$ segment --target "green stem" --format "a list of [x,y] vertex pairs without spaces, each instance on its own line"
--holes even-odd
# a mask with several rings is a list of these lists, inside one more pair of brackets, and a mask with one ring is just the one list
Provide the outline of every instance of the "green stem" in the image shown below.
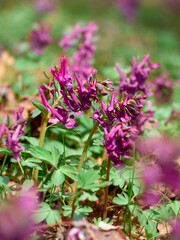
[[[39,146],[43,147],[45,136],[47,128],[47,125],[52,114],[51,110],[44,119],[42,125],[41,131],[40,133]],[[33,179],[36,184],[38,181],[38,174],[39,170],[36,168],[35,167],[33,174]],[[58,97],[56,101],[54,103],[52,107],[53,108],[54,108],[58,105],[59,101],[63,98],[62,97],[61,95],[60,97]]]
[[[107,216],[107,211],[108,197],[108,192],[109,188],[107,185],[105,189],[105,194],[104,207],[103,216],[103,220],[105,220]],[[106,181],[109,181],[110,168],[111,162],[110,158],[108,156],[107,170]]]
[[[63,164],[64,166],[66,162],[65,161],[65,138],[64,134],[62,134],[63,142],[63,149],[64,147],[63,156]],[[64,195],[64,191],[65,193],[64,188],[65,183],[63,181],[62,188],[62,195]]]
[[4,158],[3,162],[0,173],[2,174],[4,170],[5,165],[7,158],[8,154],[6,154]]
[[[83,163],[88,147],[92,137],[95,132],[97,127],[99,123],[97,121],[96,123],[91,131],[89,136],[84,147],[80,160],[78,167],[78,172],[80,171],[83,165]],[[78,181],[74,181],[73,188],[73,193],[75,193],[77,188]],[[73,202],[70,202],[70,206],[72,203]]]
[[24,174],[25,176],[24,171],[20,162],[18,161],[19,166],[24,177]]

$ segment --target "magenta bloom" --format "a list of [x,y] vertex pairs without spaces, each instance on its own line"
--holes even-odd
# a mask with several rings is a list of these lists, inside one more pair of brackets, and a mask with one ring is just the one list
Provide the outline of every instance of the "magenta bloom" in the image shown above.
[[135,124],[133,125],[134,121],[139,117],[141,108],[143,108],[143,105],[139,103],[138,99],[126,95],[124,99],[120,103],[116,98],[113,92],[110,103],[108,108],[105,103],[106,102],[101,102],[101,107],[97,110],[95,110],[92,118],[98,121],[100,125],[104,128],[104,137],[105,139],[103,143],[107,151],[107,155],[109,156],[111,161],[113,161],[114,165],[117,166],[122,165],[124,162],[120,160],[120,156],[123,156],[125,158],[130,158],[131,156],[130,151],[132,150],[134,142],[139,132]]
[[180,174],[176,161],[180,155],[180,151],[179,144],[176,142],[170,139],[163,137],[155,137],[157,138],[152,138],[144,140],[137,145],[137,149],[140,154],[148,157],[153,158],[154,161],[156,161],[156,165],[152,165],[144,166],[143,169],[143,178],[145,182],[145,185],[148,187],[156,183],[163,183],[167,184],[173,189],[175,189],[180,192],[180,188],[179,184],[180,180]]
[[5,240],[29,240],[31,235],[33,231],[34,222],[32,220],[32,215],[35,210],[37,210],[37,205],[36,198],[34,192],[29,190],[29,191],[21,193],[21,195],[10,201],[5,203],[5,205],[1,205],[0,210],[0,239]]
[[98,26],[93,22],[91,22],[85,27],[81,27],[78,23],[74,28],[72,34],[68,35],[67,34],[63,34],[63,38],[60,42],[59,45],[66,51],[70,48],[77,48],[77,50],[74,54],[73,57],[73,61],[70,67],[70,69],[74,76],[74,73],[78,74],[83,80],[88,78],[93,70],[94,69],[91,65],[91,62],[94,57],[94,53],[96,49],[96,46],[93,41],[93,34],[98,30]]
[[176,221],[175,225],[174,225],[172,233],[173,237],[176,237],[174,238],[178,240],[179,238],[180,240],[180,219],[179,217]]
[[[84,111],[90,109],[91,105],[92,105],[92,101],[99,101],[99,96],[107,95],[107,92],[102,91],[104,88],[112,91],[114,89],[108,86],[113,84],[109,81],[97,82],[97,78],[93,76],[96,75],[97,71],[93,71],[89,78],[84,80],[84,83],[81,78],[75,74],[75,79],[70,75],[69,75],[67,67],[66,58],[64,57],[61,61],[61,65],[59,70],[57,69],[52,69],[51,71],[54,77],[49,83],[47,89],[45,86],[41,86],[39,89],[43,105],[46,107],[48,112],[52,112],[51,117],[49,120],[50,123],[55,123],[60,122],[68,128],[72,128],[78,126],[74,119],[74,115],[69,115],[73,112],[77,116],[81,115]],[[46,98],[47,94],[52,100],[54,104],[56,95],[57,98],[57,90],[55,84],[55,80],[59,87],[60,93],[62,97],[57,106],[53,107],[49,104]]]
[[9,127],[5,125],[7,117],[4,118],[3,122],[0,127],[0,138],[1,140],[3,136],[4,137],[6,138],[6,144],[8,148],[12,150],[13,154],[13,157],[18,161],[20,161],[20,152],[24,150],[24,149],[23,145],[22,147],[18,139],[20,136],[24,135],[25,131],[25,120],[22,115],[23,109],[24,108],[20,108],[18,113],[17,111],[17,113],[14,111],[13,121],[11,125]]
[[153,91],[155,95],[158,104],[159,103],[165,103],[169,101],[170,101],[171,97],[173,93],[173,80],[168,78],[169,73],[168,72],[164,72],[163,74],[158,77],[155,78],[149,85],[149,86]]
[[47,13],[53,11],[55,9],[55,5],[54,0],[35,0],[35,8],[38,13]]
[[31,33],[30,37],[31,43],[31,49],[34,53],[38,55],[42,55],[43,52],[45,47],[51,43],[52,43],[52,38],[50,36],[49,30],[47,25],[46,24],[42,22],[38,22],[39,26],[39,28],[38,29],[34,29]]
[[140,0],[116,0],[116,2],[117,6],[124,16],[125,18],[131,21],[135,19],[137,12],[137,10]]
[[[139,91],[142,94],[138,97],[140,102],[143,106],[148,96],[152,95],[150,91],[149,92],[149,87],[146,82],[146,81],[150,74],[152,69],[156,69],[160,68],[160,64],[154,64],[150,62],[149,58],[149,54],[145,56],[142,62],[139,63],[138,64],[134,56],[132,63],[132,70],[130,76],[123,74],[117,62],[116,64],[117,72],[118,70],[120,76],[119,93],[122,94],[126,93],[130,96],[135,96]],[[137,127],[139,131],[139,134],[143,133],[145,126],[146,122],[149,121],[154,121],[153,116],[154,118],[154,114],[151,108],[151,104],[152,103],[148,102],[148,110],[147,112],[141,111],[140,115],[139,116],[134,123]]]
[[162,203],[161,198],[162,197],[158,194],[151,192],[145,192],[144,191],[143,196],[141,196],[139,200],[141,206],[142,204],[143,208],[143,209],[147,209],[154,205],[160,204]]
[[145,56],[144,57],[143,61],[138,64],[135,58],[136,57],[133,57],[132,66],[132,70],[129,80],[128,77],[125,75],[124,75],[119,67],[118,63],[116,63],[116,68],[119,73],[120,77],[120,81],[119,88],[120,93],[122,94],[125,92],[132,96],[134,96],[138,91],[142,91],[146,97],[150,95],[149,89],[146,83],[145,82],[149,76],[151,72],[152,69],[158,69],[160,68],[160,64],[154,64],[150,62],[149,58],[149,54]]
[[124,163],[125,162],[120,160],[120,156],[122,156],[125,158],[130,158],[131,156],[129,151],[133,149],[133,145],[135,136],[135,134],[139,133],[135,127],[127,127],[125,124],[121,123],[123,124],[118,124],[112,127],[109,131],[105,128],[104,131],[105,140],[103,143],[107,151],[107,155],[109,156],[111,161],[113,162],[115,167],[117,167],[124,164]]
[[59,83],[61,88],[60,93],[62,94],[63,98],[63,102],[67,108],[68,109],[73,112],[78,114],[81,112],[90,108],[92,104],[92,101],[99,101],[99,96],[107,95],[107,92],[104,92],[103,89],[104,88],[111,91],[114,89],[107,86],[113,84],[112,82],[108,81],[101,82],[97,82],[97,78],[93,76],[97,74],[97,70],[92,73],[89,78],[88,78],[83,81],[76,73],[75,75],[76,83],[74,80],[68,73],[66,61],[66,60],[65,56],[61,61],[61,67],[59,71],[54,69],[51,71],[54,76]]

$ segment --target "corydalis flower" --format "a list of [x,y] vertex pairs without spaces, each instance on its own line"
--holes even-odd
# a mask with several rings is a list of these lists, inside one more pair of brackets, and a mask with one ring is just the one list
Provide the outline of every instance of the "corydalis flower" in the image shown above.
[[125,18],[131,21],[135,19],[137,11],[137,10],[140,0],[116,0],[116,3],[119,9],[123,14]]
[[94,70],[90,77],[82,81],[82,80],[76,73],[75,75],[76,83],[74,80],[68,73],[66,61],[65,57],[61,61],[61,67],[59,71],[54,69],[51,71],[54,76],[59,83],[61,88],[60,93],[62,94],[63,98],[63,102],[68,109],[78,114],[81,112],[90,108],[92,104],[92,101],[99,101],[99,96],[103,96],[108,94],[102,90],[105,88],[108,90],[113,90],[113,89],[106,85],[111,85],[114,83],[107,81],[109,82],[103,81],[105,82],[97,82],[97,78],[93,76],[97,74],[97,72],[98,71]]
[[[149,54],[145,56],[144,57],[143,61],[138,64],[135,58],[136,57],[133,57],[132,66],[132,70],[130,76],[123,74],[120,68],[119,67],[118,63],[116,63],[116,67],[118,72],[119,72],[120,78],[119,91],[120,95],[125,93],[131,96],[138,96],[139,94],[139,100],[143,106],[148,96],[152,95],[146,82],[146,81],[150,74],[152,69],[156,69],[160,68],[160,64],[154,64],[150,62],[149,58]],[[145,126],[146,122],[148,121],[155,122],[156,127],[158,125],[157,124],[155,120],[153,120],[154,114],[151,108],[151,104],[152,103],[148,102],[148,110],[149,111],[145,112],[142,111],[140,115],[137,119],[135,123],[139,131],[139,134],[143,133]]]
[[158,77],[155,78],[149,85],[149,86],[155,94],[155,96],[158,104],[159,103],[163,103],[170,101],[170,99],[173,93],[173,80],[168,78],[169,74],[168,72],[164,72],[163,74]]
[[146,97],[150,95],[150,93],[147,85],[145,82],[149,76],[151,72],[152,69],[158,69],[160,68],[160,64],[154,64],[150,62],[149,58],[149,54],[145,56],[144,57],[143,61],[138,64],[135,58],[136,57],[133,57],[132,66],[132,71],[130,76],[128,79],[127,75],[124,75],[121,70],[117,62],[116,64],[116,68],[119,73],[120,77],[120,81],[119,88],[120,93],[122,94],[125,92],[132,96],[134,96],[138,91],[142,91]]
[[73,227],[68,233],[67,239],[70,240],[77,240],[84,239],[93,240],[92,236],[89,233],[89,231],[87,231],[87,224],[89,228],[92,232],[94,231],[98,231],[98,227],[96,225],[88,223],[88,222],[85,221],[87,220],[78,220],[80,221],[73,222]]
[[143,166],[144,177],[143,178],[147,187],[156,183],[163,183],[167,184],[173,189],[175,189],[180,192],[180,188],[179,184],[180,180],[180,172],[177,165],[176,161],[180,155],[180,149],[178,143],[170,139],[163,137],[157,137],[155,138],[150,138],[142,141],[137,145],[137,149],[140,154],[146,156],[150,157],[154,159],[156,163],[156,165],[148,165]]
[[123,156],[125,158],[130,158],[130,152],[132,149],[134,141],[137,137],[138,131],[136,126],[133,126],[133,122],[139,117],[141,109],[144,106],[140,104],[138,98],[133,98],[127,95],[122,100],[120,103],[115,97],[115,93],[113,93],[110,103],[109,107],[106,106],[105,102],[101,102],[101,107],[97,110],[95,110],[92,118],[98,121],[100,125],[104,128],[104,137],[105,139],[103,143],[107,151],[107,155],[108,155],[110,159],[114,164],[116,166],[122,165],[124,162],[120,160],[120,156]]
[[7,202],[7,200],[4,206],[1,205],[0,210],[0,239],[7,240],[29,240],[31,235],[33,231],[34,223],[32,220],[32,215],[35,210],[37,210],[37,204],[35,194],[34,192],[29,190],[29,191],[24,192],[20,195],[12,200]]
[[105,140],[103,143],[107,151],[107,154],[112,162],[113,162],[115,167],[116,167],[125,163],[124,162],[120,160],[120,156],[122,156],[125,158],[129,158],[131,157],[130,152],[133,148],[134,139],[136,135],[138,132],[136,128],[131,126],[132,127],[129,127],[126,125],[122,123],[120,124],[121,123],[118,124],[111,127],[113,128],[107,129],[105,127],[104,132]]
[[[114,90],[107,85],[112,84],[112,82],[107,81],[101,82],[97,82],[97,78],[93,76],[98,72],[93,70],[93,74],[89,75],[91,76],[83,82],[79,76],[75,74],[75,79],[69,75],[67,67],[66,58],[64,57],[61,61],[61,66],[59,70],[56,68],[51,71],[54,77],[50,82],[47,87],[42,85],[39,90],[41,95],[42,102],[47,109],[47,111],[52,113],[51,116],[53,117],[49,119],[49,123],[55,123],[60,122],[64,124],[68,128],[76,127],[78,126],[74,119],[74,116],[69,114],[73,113],[78,116],[81,115],[83,111],[88,110],[91,106],[93,101],[99,101],[99,97],[108,94],[102,90],[105,88],[108,90]],[[46,95],[49,95],[54,104],[56,98],[58,94],[62,96],[56,106],[51,106],[46,99]],[[56,88],[59,84],[59,93],[58,93]]]
[[42,55],[43,52],[45,47],[51,43],[52,43],[52,38],[50,36],[49,30],[48,26],[44,23],[42,22],[38,22],[39,26],[39,28],[38,29],[34,29],[31,33],[30,37],[31,43],[31,49],[34,53],[38,55]]
[[174,240],[176,240],[180,239],[180,218],[178,218],[175,223],[173,227],[172,234],[172,235],[174,238]]
[[[101,107],[100,109],[95,111],[94,114],[93,119],[99,121],[100,124],[104,127],[110,126],[111,125],[115,122],[117,122],[117,121],[126,123],[129,125],[131,125],[133,120],[136,120],[139,115],[141,110],[143,107],[144,106],[140,103],[138,98],[134,98],[127,95],[124,96],[124,100],[123,98],[122,101],[118,101],[116,97],[115,98],[115,93],[113,93],[110,102],[109,106],[108,108],[103,100],[101,103]],[[102,115],[101,113],[102,109],[106,116],[102,124],[100,116]]]
[[24,150],[24,146],[23,148],[18,140],[19,137],[25,134],[25,120],[22,115],[23,109],[24,108],[20,108],[18,113],[17,111],[17,114],[14,110],[14,114],[12,124],[8,126],[6,126],[6,123],[7,117],[5,117],[0,127],[0,138],[1,140],[4,136],[5,138],[7,147],[12,150],[13,154],[13,157],[18,161],[20,161],[20,152]]
[[35,8],[37,12],[42,13],[47,13],[53,11],[55,9],[55,5],[54,0],[35,0]]
[[63,38],[60,42],[59,45],[64,48],[64,51],[66,51],[70,48],[72,48],[76,47],[77,49],[73,56],[73,62],[70,67],[70,71],[71,70],[73,74],[76,73],[82,78],[84,79],[88,78],[91,73],[93,69],[93,68],[90,63],[94,56],[94,51],[96,50],[96,46],[93,42],[92,37],[93,39],[93,34],[98,30],[98,26],[93,22],[91,22],[85,27],[81,27],[78,23],[74,28],[72,34],[68,35],[64,33]]

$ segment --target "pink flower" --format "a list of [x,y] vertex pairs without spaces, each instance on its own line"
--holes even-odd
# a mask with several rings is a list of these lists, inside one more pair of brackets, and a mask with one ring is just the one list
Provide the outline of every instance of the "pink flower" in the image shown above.
[[24,148],[20,143],[18,140],[19,137],[25,134],[25,126],[26,128],[25,122],[26,120],[22,117],[23,108],[20,108],[18,112],[16,113],[14,110],[14,114],[12,124],[9,126],[5,126],[7,117],[5,117],[0,127],[0,139],[4,137],[6,138],[6,144],[8,148],[12,150],[13,154],[13,157],[18,161],[20,161],[20,152],[24,150]]
[[42,22],[38,22],[39,26],[39,29],[34,29],[31,33],[30,37],[31,41],[31,49],[34,53],[38,55],[42,55],[43,52],[45,47],[51,43],[52,43],[52,38],[50,36],[49,30],[47,25],[46,24]]
[[32,215],[33,213],[37,208],[37,203],[35,194],[32,190],[28,190],[30,191],[23,192],[17,197],[10,201],[5,203],[5,205],[1,206],[0,213],[0,239],[5,240],[29,240],[32,233],[34,224],[32,219]]

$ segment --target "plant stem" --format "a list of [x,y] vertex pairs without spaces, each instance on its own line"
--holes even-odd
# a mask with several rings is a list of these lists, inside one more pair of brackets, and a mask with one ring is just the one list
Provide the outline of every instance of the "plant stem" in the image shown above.
[[8,154],[6,154],[4,158],[3,162],[0,173],[2,174],[4,170],[5,165],[7,158]]
[[[105,188],[105,193],[104,204],[103,219],[104,221],[106,219],[107,215],[107,211],[108,197],[108,192],[109,188],[107,185]],[[109,181],[110,168],[111,162],[110,158],[108,156],[107,170],[106,181]]]
[[[43,147],[45,136],[47,128],[47,125],[52,114],[51,110],[43,120],[41,131],[40,133],[39,146]],[[39,170],[36,168],[34,168],[33,177],[34,182],[37,183],[38,181],[38,174]],[[59,102],[62,98],[62,96],[61,96],[57,98],[52,107],[55,108],[58,104]]]
[[[92,137],[95,132],[97,127],[99,123],[97,121],[96,123],[91,131],[89,136],[84,147],[80,160],[78,167],[78,172],[80,171],[83,165],[83,163],[88,147]],[[73,188],[73,193],[75,193],[77,188],[78,181],[74,181]],[[72,201],[70,201],[70,205],[72,205]]]
[[[62,134],[63,142],[63,149],[64,147],[63,156],[63,164],[64,166],[66,162],[65,161],[65,138],[64,134]],[[65,183],[63,181],[62,188],[62,195],[64,195],[64,187]]]
[[24,171],[22,167],[20,162],[18,161],[19,166],[24,177]]

